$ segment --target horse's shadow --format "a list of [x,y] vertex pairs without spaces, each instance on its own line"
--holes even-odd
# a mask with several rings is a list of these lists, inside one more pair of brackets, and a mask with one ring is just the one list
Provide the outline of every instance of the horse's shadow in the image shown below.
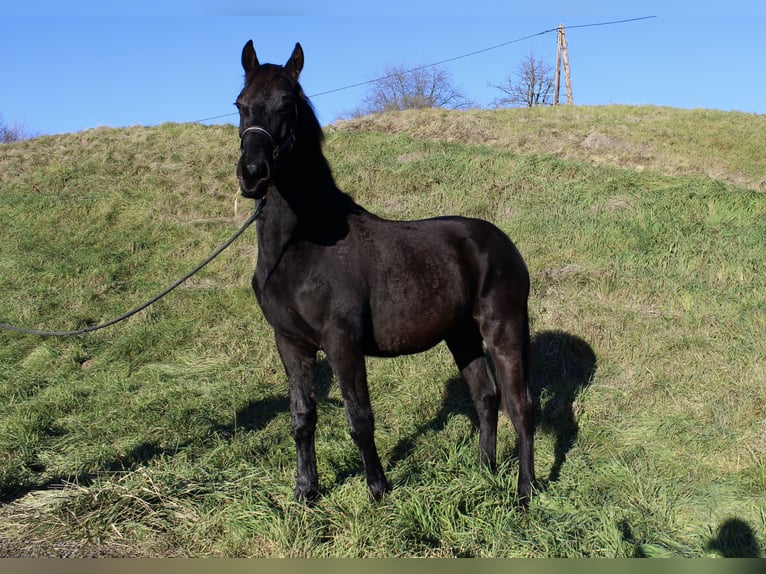
[[[545,331],[535,335],[531,341],[530,356],[531,360],[530,385],[535,398],[537,427],[555,436],[554,463],[545,482],[557,481],[566,457],[576,441],[579,430],[576,414],[575,401],[579,392],[588,385],[596,370],[596,357],[588,343],[578,337],[559,331]],[[467,387],[458,375],[446,381],[441,408],[434,418],[420,425],[413,433],[400,439],[392,450],[388,467],[392,468],[410,456],[420,437],[430,432],[443,430],[453,415],[463,415],[469,417],[474,429],[478,428],[478,419]],[[238,409],[235,418],[227,424],[213,426],[211,432],[230,441],[237,432],[257,431],[264,428],[281,413],[289,412],[289,398],[282,393],[251,401]],[[187,445],[177,445],[172,449],[164,448],[157,443],[147,442],[137,446],[113,461],[103,464],[102,469],[109,471],[125,470],[141,465],[158,456],[172,456]],[[8,488],[0,492],[0,504],[8,503],[33,490],[56,487],[63,482],[73,482],[85,486],[91,484],[97,474],[84,473],[78,476],[56,477],[42,484],[16,488]],[[316,369],[318,402],[329,403],[342,408],[342,401],[328,397],[334,375],[326,360],[320,360]],[[361,472],[361,462],[338,472],[338,481],[342,482],[343,478]]]
[[[275,418],[281,413],[289,412],[290,408],[289,396],[282,394],[278,394],[249,402],[237,410],[235,417],[229,424],[216,426],[211,430],[216,434],[224,438],[230,438],[237,432],[262,430]],[[317,385],[317,403],[327,403],[342,407],[343,403],[336,399],[329,398],[329,393],[333,380],[333,373],[326,359],[318,361],[315,373]]]
[[[0,484],[0,506],[13,502],[32,492],[60,488],[67,484],[74,484],[84,487],[90,487],[103,472],[123,472],[140,467],[159,456],[172,457],[192,444],[192,439],[175,444],[171,447],[164,446],[158,441],[145,441],[122,453],[113,459],[99,462],[99,470],[74,474],[58,474],[44,480],[34,481],[27,484]],[[231,442],[238,432],[248,432],[261,430],[282,413],[289,412],[290,404],[289,397],[284,394],[274,394],[265,397],[249,401],[237,410],[234,418],[223,424],[211,425],[210,434]],[[342,407],[342,402],[328,397],[333,377],[332,372],[326,360],[318,361],[316,372],[318,401]],[[47,470],[43,464],[36,464],[31,469],[40,476]]]
[[[30,493],[51,490],[60,490],[69,485],[75,485],[86,488],[91,486],[103,473],[118,472],[123,472],[145,464],[156,457],[167,456],[173,456],[180,450],[186,447],[187,443],[178,444],[171,448],[161,446],[157,442],[145,441],[122,453],[114,459],[101,462],[97,471],[84,471],[77,473],[57,473],[44,480],[34,480],[27,484],[0,484],[0,506],[18,501]],[[45,474],[48,470],[44,464],[37,462],[30,464],[30,470],[39,475]]]
[[[562,331],[543,331],[533,336],[530,343],[530,384],[535,404],[535,418],[537,429],[555,436],[554,461],[547,478],[540,481],[542,485],[558,480],[567,455],[575,444],[579,431],[576,402],[577,396],[590,382],[596,371],[596,356],[589,344],[581,338]],[[414,432],[400,439],[391,451],[388,467],[393,468],[411,455],[420,437],[430,432],[437,432],[444,429],[452,416],[461,415],[468,417],[474,429],[478,429],[478,418],[467,386],[457,374],[446,382],[441,407],[433,418],[417,427]],[[234,422],[213,428],[218,436],[231,437],[237,431],[255,431],[263,429],[280,413],[289,412],[289,397],[280,394],[249,402],[237,411]],[[318,403],[330,403],[339,408],[343,407],[342,401],[328,397],[334,377],[328,362],[324,359],[318,362],[316,372]],[[338,482],[361,471],[361,461],[352,467],[336,471]],[[517,455],[515,448],[511,456]]]
[[[575,444],[579,430],[575,402],[578,395],[590,382],[596,370],[596,356],[589,344],[579,337],[560,331],[544,331],[536,334],[531,340],[530,351],[530,383],[535,405],[535,419],[537,428],[555,437],[554,461],[547,478],[542,480],[542,484],[557,481],[568,453]],[[401,439],[392,450],[389,467],[394,467],[412,453],[419,438],[429,432],[442,430],[453,415],[465,415],[471,420],[474,430],[478,429],[478,418],[467,387],[457,375],[447,381],[441,407],[435,417],[419,426],[414,433]]]
[[748,523],[741,519],[737,518],[729,518],[722,523],[717,530],[716,535],[709,540],[707,545],[707,549],[715,552],[726,558],[761,558],[764,556],[762,548],[758,539],[753,529]]
[[562,331],[544,331],[534,336],[531,342],[531,368],[530,385],[535,397],[535,417],[538,429],[555,436],[554,461],[546,481],[553,482],[558,480],[567,455],[576,442],[579,431],[577,417],[579,409],[575,403],[579,393],[589,385],[596,371],[597,360],[594,351],[587,342],[578,337]]
[[444,429],[452,416],[463,415],[469,418],[474,430],[478,429],[478,417],[472,401],[468,387],[459,376],[451,377],[446,383],[441,407],[433,419],[418,426],[413,433],[400,439],[391,451],[388,467],[392,469],[411,455],[417,445],[419,438],[430,432],[437,432]]

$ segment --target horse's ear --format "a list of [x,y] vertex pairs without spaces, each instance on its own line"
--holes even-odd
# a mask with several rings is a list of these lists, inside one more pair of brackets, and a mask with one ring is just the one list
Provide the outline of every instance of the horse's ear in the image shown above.
[[249,40],[245,45],[242,52],[242,65],[245,73],[247,79],[260,65],[254,48],[253,41]]
[[286,71],[297,81],[299,75],[303,68],[304,62],[304,54],[300,43],[296,43],[293,53],[285,66]]

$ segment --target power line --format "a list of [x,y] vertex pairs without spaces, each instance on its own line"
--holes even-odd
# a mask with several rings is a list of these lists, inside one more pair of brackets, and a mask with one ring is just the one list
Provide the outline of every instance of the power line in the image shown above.
[[[482,49],[471,52],[436,62],[419,66],[403,72],[405,74],[422,70],[428,68],[442,65],[481,54],[487,52],[553,32],[557,31],[559,27],[556,27],[515,39]],[[384,76],[378,78],[333,89],[311,95],[312,98],[342,91],[370,84],[396,76],[401,74],[397,74]],[[645,17],[634,18],[616,21],[604,22],[573,26],[568,26],[567,29],[612,25],[648,19],[657,17],[655,16],[643,16]]]
[[[470,57],[506,46],[557,30],[555,29],[548,30],[499,44],[486,48],[432,63],[419,66],[405,71],[403,74],[406,74],[441,65]],[[314,94],[310,97],[316,97],[338,92],[374,83],[400,75],[398,73],[341,87]]]
[[[657,18],[657,16],[642,16],[644,17],[639,17],[627,19],[597,23],[587,24],[578,25],[566,26],[567,29],[583,28],[619,24],[632,22],[650,19]],[[554,28],[548,32],[555,30]]]
[[[559,27],[555,27],[498,44],[485,48],[435,62],[419,66],[408,70],[402,73],[406,74],[468,58],[514,44],[557,31]],[[400,73],[383,76],[373,79],[355,83],[309,95],[310,98],[314,98],[351,89],[368,85],[400,75]],[[595,27],[622,24],[656,18],[658,16],[644,16],[633,18],[595,23],[567,26],[567,29],[571,29]],[[237,111],[232,113],[215,116],[198,120],[193,123],[199,123],[232,116],[237,115]]]
[[189,123],[200,123],[214,120],[233,116],[238,114],[238,112],[231,112],[233,113],[229,113],[210,117],[201,119],[191,122]]

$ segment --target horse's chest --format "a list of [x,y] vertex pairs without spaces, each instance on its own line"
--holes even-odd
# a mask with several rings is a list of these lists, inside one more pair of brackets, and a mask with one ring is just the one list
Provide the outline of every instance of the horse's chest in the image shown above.
[[269,273],[257,268],[252,280],[252,287],[257,300],[266,318],[272,325],[277,322],[286,309],[293,307],[291,301],[292,297],[290,285],[281,280],[279,273]]
[[283,329],[312,330],[315,325],[321,322],[322,318],[333,305],[332,300],[334,291],[332,278],[334,277],[332,273],[326,273],[311,266],[293,266],[288,258],[276,267],[257,266],[252,283],[253,290],[266,319],[273,327]]

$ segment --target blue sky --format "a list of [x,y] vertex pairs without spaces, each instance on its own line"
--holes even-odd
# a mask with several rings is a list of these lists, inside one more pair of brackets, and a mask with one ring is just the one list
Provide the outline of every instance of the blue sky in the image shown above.
[[[285,62],[297,40],[307,54],[302,83],[309,96],[373,79],[390,64],[412,67],[445,60],[538,33],[565,23],[570,56],[574,100],[577,105],[646,104],[766,113],[766,56],[763,49],[765,4],[762,0],[710,2],[548,0],[535,9],[507,0],[476,0],[454,4],[447,2],[389,0],[369,8],[348,0],[300,0],[281,2],[226,0],[33,1],[6,0],[0,8],[0,113],[5,124],[20,122],[29,130],[43,134],[73,132],[100,126],[152,125],[164,122],[191,122],[232,113],[234,99],[241,87],[240,51],[247,40],[253,38],[261,62]],[[554,65],[556,52],[556,33],[548,33],[446,64],[455,84],[477,105],[486,106],[501,95],[496,88],[531,50]],[[312,97],[321,121],[325,124],[354,109],[365,95],[365,86]],[[658,16],[652,19],[616,25],[584,28],[568,27],[644,16]],[[226,116],[213,122],[234,122],[236,117]]]

